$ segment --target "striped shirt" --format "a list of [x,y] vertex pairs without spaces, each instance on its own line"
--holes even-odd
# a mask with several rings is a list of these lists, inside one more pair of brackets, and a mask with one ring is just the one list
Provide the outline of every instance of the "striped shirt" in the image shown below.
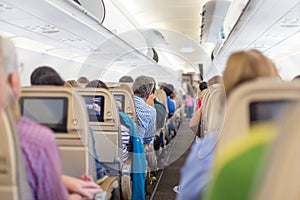
[[122,141],[122,153],[123,151],[122,158],[123,162],[127,160],[129,155],[128,153],[128,149],[130,138],[129,127],[128,129],[125,125],[121,124]]
[[54,134],[51,130],[32,121],[23,117],[18,121],[17,127],[21,149],[23,156],[24,163],[27,174],[27,178],[29,185],[31,189],[32,196],[34,200],[65,200],[69,199],[67,190],[63,182],[61,177],[62,173],[61,166],[61,161],[60,156]]
[[156,128],[156,109],[146,104],[143,98],[136,96],[134,96],[134,100],[135,104],[136,112],[138,123],[138,130],[139,136],[143,139],[143,143],[146,144],[150,144],[153,140]]

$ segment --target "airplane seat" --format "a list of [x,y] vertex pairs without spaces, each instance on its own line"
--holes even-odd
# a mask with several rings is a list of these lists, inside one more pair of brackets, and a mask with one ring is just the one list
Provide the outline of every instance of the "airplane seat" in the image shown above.
[[[63,174],[78,178],[84,173],[86,173],[92,176],[94,180],[97,180],[96,173],[96,166],[92,148],[92,143],[90,131],[88,123],[88,117],[85,103],[81,96],[75,93],[72,88],[47,86],[36,86],[34,87],[26,87],[22,88],[22,94],[20,100],[21,114],[46,126],[53,130],[61,153],[62,169]],[[110,194],[105,192],[97,195],[99,199],[103,195],[108,195]]]
[[31,193],[30,188],[27,181],[26,172],[24,165],[23,158],[19,144],[19,140],[16,128],[16,117],[17,113],[15,113],[16,108],[14,107],[17,105],[13,105],[15,101],[11,91],[10,91],[8,96],[10,105],[2,112],[0,112],[0,128],[1,126],[0,136],[1,140],[0,141],[0,194],[1,198],[9,200],[31,200]]
[[237,137],[242,135],[246,135],[251,126],[260,123],[274,120],[284,109],[288,105],[300,99],[299,91],[300,89],[300,84],[295,82],[284,82],[278,79],[266,78],[261,78],[256,80],[243,84],[234,90],[230,95],[227,100],[225,108],[225,114],[224,121],[219,140],[218,141],[218,150],[223,148],[228,142]]
[[109,91],[113,94],[118,105],[122,112],[123,112],[127,115],[133,120],[136,125],[137,121],[136,114],[134,103],[134,98],[133,93],[129,85],[122,83],[109,83],[108,85]]
[[219,131],[220,127],[218,126],[217,125],[217,119],[219,119],[219,114],[220,116],[219,110],[219,106],[215,106],[218,105],[220,100],[219,98],[221,94],[223,88],[221,84],[215,84],[210,86],[205,90],[204,91],[201,108],[202,109],[202,113],[200,123],[201,123],[200,136],[204,137],[209,133],[213,131]]
[[299,125],[300,105],[298,100],[296,103],[286,110],[285,114],[278,120],[285,126],[278,126],[277,130],[278,134],[274,141],[272,143],[269,151],[268,157],[264,161],[264,165],[261,172],[261,178],[255,183],[255,187],[253,191],[252,199],[260,200],[265,199],[279,200],[284,199],[295,200],[299,199],[299,193],[300,183],[299,176],[300,158],[298,154],[299,150],[299,144],[300,138],[299,129]]
[[[254,188],[255,188],[257,180],[259,180],[261,176],[261,168],[264,164],[270,145],[276,136],[276,128],[270,124],[261,124],[253,127],[249,131],[247,135],[243,135],[240,137],[235,138],[223,148],[222,152],[216,156],[215,163],[214,174],[207,193],[203,193],[202,199],[208,200],[229,199],[233,200],[250,199]],[[274,187],[270,182],[270,186]]]
[[[258,79],[244,84],[235,89],[230,95],[227,102],[225,122],[223,129],[218,141],[215,170],[215,176],[212,180],[208,194],[208,200],[223,198],[231,199],[299,199],[299,191],[300,181],[296,180],[297,175],[296,173],[300,163],[296,155],[298,146],[297,141],[299,127],[298,126],[299,104],[300,96],[299,94],[300,84],[294,82],[290,83],[268,78],[269,79]],[[276,124],[277,120],[286,125],[281,127]]]
[[[79,88],[75,90],[83,97],[85,103],[85,107],[88,111],[89,125],[93,131],[96,145],[96,150],[99,156],[99,160],[105,165],[109,176],[119,177],[118,178],[121,185],[121,192],[131,192],[131,184],[128,180],[130,173],[131,165],[123,162],[122,157],[122,138],[120,124],[119,112],[117,104],[113,95],[109,90],[102,88]],[[118,96],[121,104],[127,106],[125,98],[128,94],[121,91],[118,95],[120,94],[125,96]],[[94,107],[90,105],[95,103],[95,99],[100,108],[98,114],[96,114],[94,108]]]

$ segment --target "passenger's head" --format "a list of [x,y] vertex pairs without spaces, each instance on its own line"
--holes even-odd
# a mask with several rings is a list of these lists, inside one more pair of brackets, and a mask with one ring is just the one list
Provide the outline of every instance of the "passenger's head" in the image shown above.
[[6,40],[4,38],[0,37],[0,89],[1,93],[0,98],[0,111],[1,111],[5,108],[7,100],[6,89],[6,76],[4,72],[4,60],[6,59],[3,50],[4,52],[5,47],[4,45],[4,41],[2,40]]
[[134,95],[138,96],[142,98],[147,98],[153,91],[155,84],[154,79],[152,77],[144,76],[140,76],[136,78],[132,86],[132,89],[134,93]]
[[101,88],[108,89],[107,85],[103,82],[99,80],[94,80],[90,82],[86,85],[86,88]]
[[202,91],[206,89],[207,89],[207,82],[201,82],[199,86],[200,91]]
[[86,86],[89,82],[89,80],[85,77],[79,77],[77,81],[80,86],[82,87],[86,87]]
[[278,77],[278,73],[274,65],[270,60],[257,50],[252,50],[248,51],[242,51],[234,53],[230,56],[227,62],[226,67],[223,74],[223,81],[225,90],[227,97],[233,89],[237,86],[245,82],[250,81],[256,78],[263,77]]
[[132,77],[130,76],[122,76],[119,80],[119,82],[126,83],[133,83],[134,81]]
[[173,93],[173,89],[174,89],[171,84],[164,84],[162,85],[161,86],[161,90],[162,88],[165,92],[167,96],[169,96]]
[[21,94],[20,79],[18,67],[16,54],[15,47],[12,42],[8,39],[3,37],[0,37],[0,68],[0,80],[1,98],[0,102],[1,108],[5,105],[6,99],[6,82],[8,81],[9,84],[14,94],[17,99],[19,98]]
[[64,86],[72,88],[76,87],[80,87],[79,86],[76,80],[69,80],[65,82]]
[[65,82],[60,76],[53,68],[46,66],[42,66],[37,68],[32,72],[30,79],[31,81],[31,85],[47,85],[60,86],[64,86]]

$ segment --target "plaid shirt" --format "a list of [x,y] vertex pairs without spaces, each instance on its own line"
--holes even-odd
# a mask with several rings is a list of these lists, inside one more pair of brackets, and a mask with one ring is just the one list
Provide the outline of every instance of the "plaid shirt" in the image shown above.
[[153,139],[155,133],[156,127],[156,112],[155,108],[151,107],[152,106],[147,105],[143,98],[136,96],[134,96],[134,100],[135,104],[136,112],[138,123],[138,131],[140,136],[143,140],[143,143],[146,144],[150,144]]
[[55,137],[53,132],[47,128],[38,124],[37,123],[23,117],[22,117],[17,124],[17,128],[22,152],[26,171],[27,173],[27,179],[32,192],[32,196],[34,200],[68,200],[68,193],[64,184],[61,177],[62,173],[60,156],[57,144],[55,140]]

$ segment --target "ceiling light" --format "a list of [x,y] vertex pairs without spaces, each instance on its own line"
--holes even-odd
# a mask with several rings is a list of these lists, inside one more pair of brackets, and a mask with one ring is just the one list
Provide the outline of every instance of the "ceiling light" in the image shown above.
[[15,44],[16,46],[21,48],[28,49],[39,52],[44,52],[48,49],[50,49],[55,48],[49,45],[47,45],[43,43],[38,42],[27,38],[21,37],[14,37],[16,38],[12,38],[12,40]]
[[0,31],[0,35],[4,37],[10,38],[15,36],[16,35],[6,32]]
[[191,47],[184,47],[179,50],[181,53],[191,53],[195,52],[195,49]]

